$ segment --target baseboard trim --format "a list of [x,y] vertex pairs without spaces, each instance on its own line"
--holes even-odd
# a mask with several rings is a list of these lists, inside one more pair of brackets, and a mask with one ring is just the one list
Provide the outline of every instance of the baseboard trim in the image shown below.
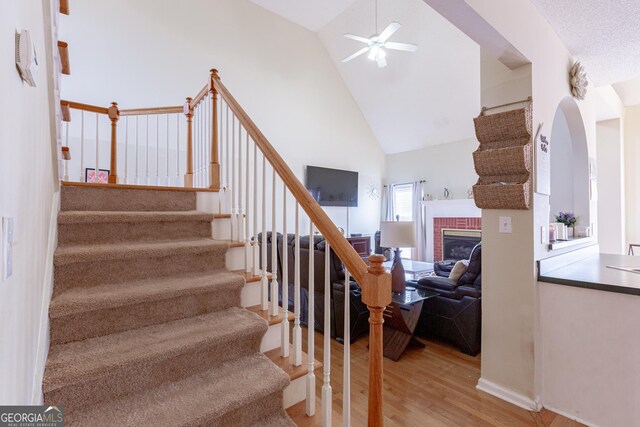
[[530,411],[538,412],[543,408],[540,404],[534,400],[528,397],[492,382],[482,378],[480,378],[476,387],[479,390],[511,403],[517,406]]
[[53,194],[51,206],[46,264],[42,287],[43,285],[40,313],[40,317],[37,340],[37,349],[35,359],[35,368],[32,386],[32,405],[41,405],[43,401],[42,386],[45,368],[49,347],[49,307],[52,295],[53,281],[53,259],[55,250],[57,246],[57,221],[60,204],[60,190]]

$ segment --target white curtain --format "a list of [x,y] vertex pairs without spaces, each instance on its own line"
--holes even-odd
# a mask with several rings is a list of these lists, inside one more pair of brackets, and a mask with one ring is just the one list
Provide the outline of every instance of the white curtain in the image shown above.
[[382,221],[394,221],[394,204],[393,185],[386,185],[383,187],[382,202]]
[[427,244],[426,240],[427,236],[425,208],[426,208],[422,202],[424,195],[423,189],[424,181],[417,181],[413,183],[413,217],[415,224],[415,230],[416,234],[415,239],[416,245],[412,252],[413,254],[413,259],[419,261],[426,261],[426,248]]

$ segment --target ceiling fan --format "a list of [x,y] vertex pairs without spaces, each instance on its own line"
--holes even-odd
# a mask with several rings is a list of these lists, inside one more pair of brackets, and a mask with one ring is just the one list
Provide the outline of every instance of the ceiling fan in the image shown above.
[[387,53],[385,49],[413,52],[417,51],[418,46],[414,44],[393,42],[387,41],[402,25],[397,22],[391,22],[381,33],[377,34],[378,10],[378,5],[376,0],[375,7],[376,34],[368,38],[355,35],[350,33],[344,34],[344,37],[367,44],[367,46],[342,60],[344,64],[368,52],[368,58],[377,62],[378,68],[386,67],[387,63],[386,58]]

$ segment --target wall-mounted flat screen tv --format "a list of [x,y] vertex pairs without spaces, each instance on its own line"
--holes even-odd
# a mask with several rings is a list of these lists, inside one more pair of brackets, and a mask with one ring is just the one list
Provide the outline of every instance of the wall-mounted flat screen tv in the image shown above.
[[306,167],[306,187],[310,192],[316,201],[322,206],[349,207],[358,207],[358,173],[356,172],[309,166]]

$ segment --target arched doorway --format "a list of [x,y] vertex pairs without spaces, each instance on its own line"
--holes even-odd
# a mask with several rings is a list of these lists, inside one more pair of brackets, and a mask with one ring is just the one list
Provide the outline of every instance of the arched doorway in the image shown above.
[[551,135],[551,192],[550,199],[551,221],[560,212],[571,212],[575,214],[578,220],[578,225],[590,226],[590,184],[589,157],[586,132],[579,108],[575,100],[570,97],[566,97],[560,102],[555,115]]

